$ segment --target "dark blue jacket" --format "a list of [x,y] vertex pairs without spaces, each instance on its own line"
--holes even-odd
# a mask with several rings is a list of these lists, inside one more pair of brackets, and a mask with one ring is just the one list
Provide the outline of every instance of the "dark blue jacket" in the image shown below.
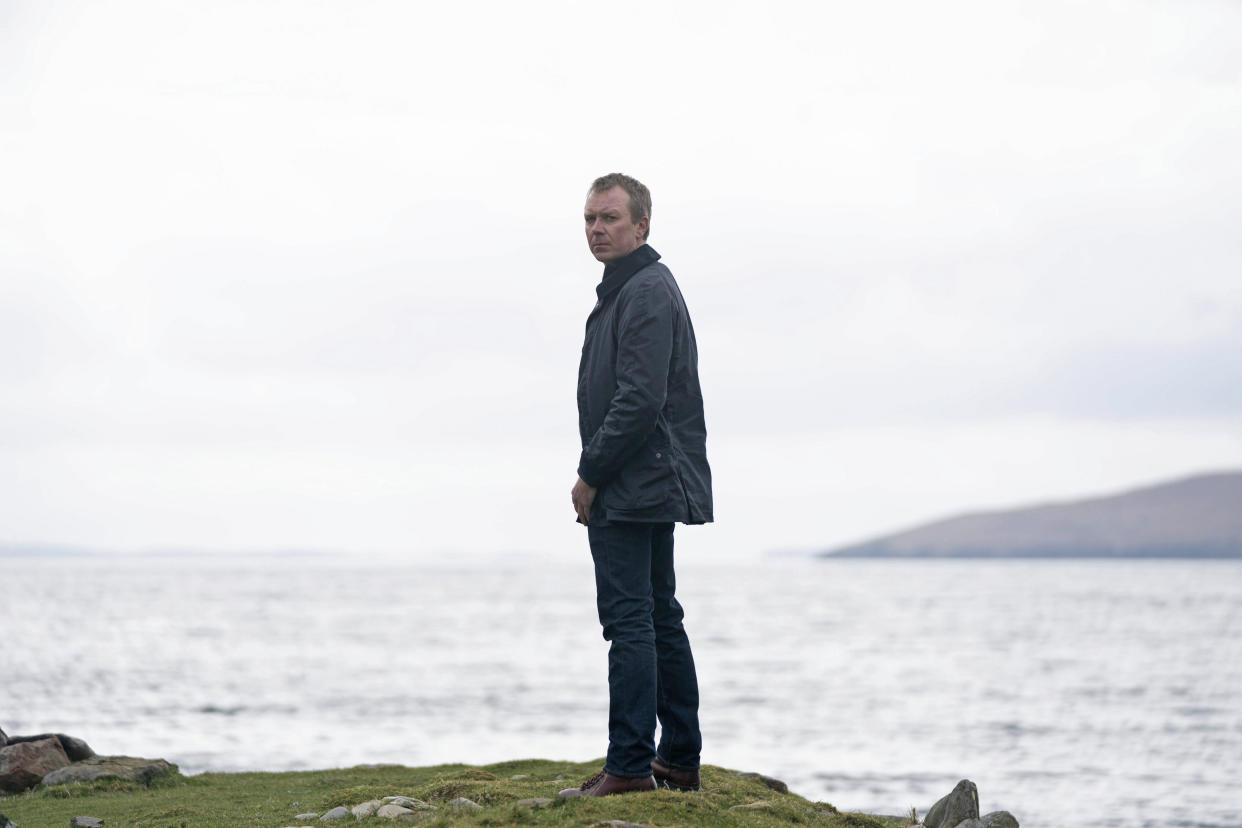
[[598,491],[589,516],[592,524],[621,521],[704,523],[713,520],[711,474],[706,455],[706,431],[694,332],[683,297],[669,269],[658,262],[659,254],[646,244],[607,266],[597,291],[598,301],[588,318],[579,371],[577,396],[582,447],[578,475]]

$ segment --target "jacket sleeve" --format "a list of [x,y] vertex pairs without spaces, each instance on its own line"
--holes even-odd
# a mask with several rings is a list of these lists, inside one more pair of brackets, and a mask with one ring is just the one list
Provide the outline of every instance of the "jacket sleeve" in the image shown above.
[[673,344],[674,306],[671,295],[661,280],[641,286],[633,297],[619,307],[617,327],[616,388],[603,422],[582,451],[577,474],[589,485],[598,488],[608,483],[640,447],[655,428],[666,399],[669,367]]

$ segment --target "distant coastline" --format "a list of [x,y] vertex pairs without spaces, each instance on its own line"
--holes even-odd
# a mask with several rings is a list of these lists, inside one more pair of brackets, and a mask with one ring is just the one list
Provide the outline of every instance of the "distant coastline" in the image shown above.
[[880,546],[862,544],[838,550],[818,553],[816,557],[843,559],[985,559],[1018,559],[1069,560],[1073,559],[1098,560],[1229,560],[1242,559],[1242,550],[1234,548],[1220,550],[1204,549],[1154,548],[1123,552],[1083,549],[1045,551],[1026,549],[1001,554],[984,550],[956,550],[919,554],[897,551]]
[[824,558],[906,558],[1179,559],[1242,559],[1242,472],[1218,472],[1168,482],[1116,494],[1071,501],[955,516],[859,543],[817,553]]

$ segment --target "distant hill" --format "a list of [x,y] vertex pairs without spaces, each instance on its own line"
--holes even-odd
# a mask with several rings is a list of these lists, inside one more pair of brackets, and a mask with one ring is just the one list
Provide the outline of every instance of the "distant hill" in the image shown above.
[[823,557],[985,557],[1242,558],[1242,471],[1202,475],[1114,495],[1009,510],[968,514],[930,523],[920,527],[823,553]]

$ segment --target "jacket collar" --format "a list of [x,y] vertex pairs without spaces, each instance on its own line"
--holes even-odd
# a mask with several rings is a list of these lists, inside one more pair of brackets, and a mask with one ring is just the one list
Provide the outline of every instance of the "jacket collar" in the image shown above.
[[619,289],[634,275],[645,267],[660,259],[660,255],[649,244],[643,244],[627,255],[607,264],[604,269],[603,277],[596,289],[597,297],[600,302]]

